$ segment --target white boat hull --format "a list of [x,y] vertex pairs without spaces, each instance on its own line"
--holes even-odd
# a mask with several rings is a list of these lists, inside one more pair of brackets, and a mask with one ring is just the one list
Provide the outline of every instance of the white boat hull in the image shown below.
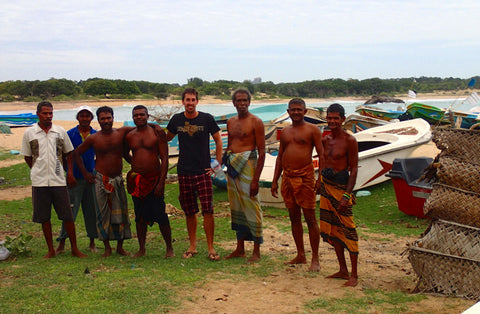
[[430,141],[431,137],[430,125],[424,119],[413,119],[413,120],[391,123],[382,126],[376,127],[354,134],[359,146],[358,174],[354,190],[358,190],[364,188],[390,180],[385,176],[392,168],[394,158],[403,158],[412,157],[413,152],[421,145],[425,144]]

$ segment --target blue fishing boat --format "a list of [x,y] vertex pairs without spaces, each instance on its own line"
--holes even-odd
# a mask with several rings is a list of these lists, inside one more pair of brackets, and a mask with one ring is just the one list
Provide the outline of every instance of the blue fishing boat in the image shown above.
[[30,126],[38,122],[38,118],[36,114],[28,113],[23,113],[19,114],[1,114],[0,117],[0,122],[4,122],[2,123],[11,127],[17,127]]

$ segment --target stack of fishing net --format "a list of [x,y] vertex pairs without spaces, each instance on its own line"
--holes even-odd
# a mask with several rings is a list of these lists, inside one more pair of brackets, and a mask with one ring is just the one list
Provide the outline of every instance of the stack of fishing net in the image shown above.
[[419,279],[416,290],[420,291],[450,294],[475,299],[480,299],[480,131],[461,129],[442,128],[433,131],[433,140],[441,151],[434,163],[436,183],[433,184],[433,189],[424,206],[425,216],[434,219],[431,225],[425,232],[423,238],[409,245],[409,259]]

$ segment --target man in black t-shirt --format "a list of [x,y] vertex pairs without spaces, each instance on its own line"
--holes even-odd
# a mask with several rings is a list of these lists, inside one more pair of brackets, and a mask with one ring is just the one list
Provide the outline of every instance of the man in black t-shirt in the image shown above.
[[222,156],[222,142],[219,128],[212,115],[197,111],[196,107],[198,103],[198,92],[192,88],[187,88],[182,94],[182,102],[186,111],[174,115],[169,122],[167,128],[167,140],[169,141],[178,135],[179,147],[179,157],[177,167],[179,186],[179,200],[182,208],[185,213],[190,245],[183,255],[183,258],[190,258],[197,254],[196,241],[197,218],[196,214],[199,210],[196,196],[200,199],[208,248],[208,258],[213,261],[219,260],[219,256],[213,248],[214,227],[213,208],[212,203],[213,197],[211,176],[214,172],[210,165],[210,134],[216,142],[216,159],[220,161]]

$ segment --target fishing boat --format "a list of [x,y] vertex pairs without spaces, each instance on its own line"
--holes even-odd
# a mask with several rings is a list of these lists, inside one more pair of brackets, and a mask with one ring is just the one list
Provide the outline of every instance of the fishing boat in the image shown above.
[[456,128],[460,128],[471,129],[475,127],[480,121],[480,111],[474,112],[476,111],[463,112],[465,111],[451,111],[447,112],[447,114],[448,119],[451,113],[452,116],[453,115],[454,124]]
[[[261,119],[264,123],[274,120],[280,116],[285,113],[289,105],[284,103],[282,104],[272,104],[256,107],[250,107],[249,112],[255,115]],[[231,113],[222,115],[214,116],[215,121],[219,124],[225,124],[229,118],[236,116],[237,112],[236,111]],[[234,110],[233,106],[231,110]]]
[[422,119],[414,119],[404,121],[391,123],[362,131],[354,134],[358,144],[359,152],[358,171],[357,178],[354,190],[362,189],[385,181],[389,179],[386,175],[392,168],[394,158],[405,158],[410,157],[415,149],[431,140],[431,133],[429,123]]
[[[318,125],[321,124],[326,124],[326,109],[322,107],[314,107],[306,106],[307,111],[304,116],[304,121],[314,124]],[[291,121],[288,112],[284,111],[282,114],[275,119],[270,122],[276,124],[280,127],[286,124],[291,124]]]
[[348,116],[343,124],[344,129],[353,133],[364,131],[364,130],[383,125],[390,123],[389,121],[361,115],[357,114],[352,114]]
[[450,124],[450,120],[446,117],[446,113],[447,113],[445,109],[441,109],[436,107],[415,102],[407,106],[407,110],[406,111],[409,116],[413,118],[421,118],[433,125],[446,124]]
[[363,116],[389,121],[395,119],[399,119],[400,116],[406,112],[402,110],[399,110],[385,109],[373,106],[367,105],[360,105],[356,107],[355,112]]
[[38,122],[38,118],[36,114],[28,113],[22,113],[18,114],[0,114],[0,122],[2,122],[6,125],[10,127],[17,127],[30,126]]
[[441,109],[433,106],[419,103],[411,103],[407,108],[407,112],[411,117],[416,118],[422,118],[429,122],[430,124],[435,125],[451,124],[453,121],[453,125],[457,128],[462,128],[469,129],[474,125],[480,122],[479,112],[471,111],[467,112],[454,110]]

